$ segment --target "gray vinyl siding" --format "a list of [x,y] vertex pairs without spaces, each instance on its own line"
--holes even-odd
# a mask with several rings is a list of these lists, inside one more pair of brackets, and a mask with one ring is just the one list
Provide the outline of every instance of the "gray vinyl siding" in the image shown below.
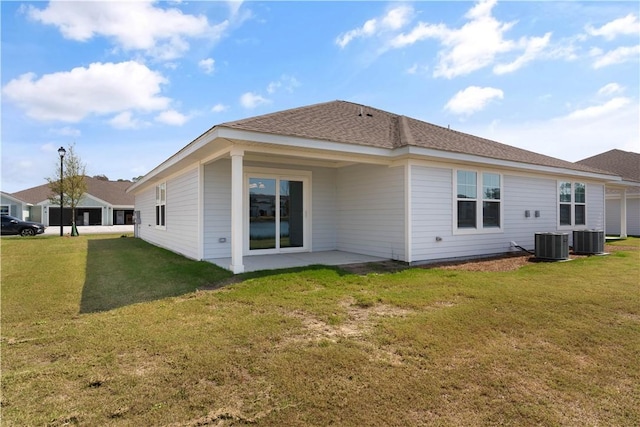
[[[518,245],[530,249],[535,249],[535,232],[554,232],[558,231],[557,179],[504,175],[504,223],[505,238],[508,246],[510,241],[515,241]],[[530,216],[526,217],[525,213],[528,209]],[[539,217],[536,217],[536,211],[539,211]]]
[[404,167],[391,168],[384,166],[356,165],[339,169],[337,173],[337,249],[345,251],[392,259],[404,260],[405,250],[404,238],[405,234]]
[[587,228],[592,229],[605,230],[605,188],[604,184],[586,183],[587,221]]
[[336,240],[337,236],[336,193],[336,170],[331,168],[311,168],[312,174],[312,212],[311,216],[312,224],[312,251],[316,252],[320,251],[335,250],[337,246]]
[[[412,182],[411,186],[412,252],[412,261],[434,259],[438,257],[438,252],[445,246],[450,254],[456,249],[450,246],[454,243],[451,239],[452,235],[452,169],[446,169],[429,167],[411,166],[411,176]],[[441,242],[436,242],[436,237],[442,238]]]
[[[226,258],[231,256],[231,161],[227,158],[204,166],[204,211],[203,215],[204,249],[204,259]],[[219,241],[224,238],[224,242]]]
[[611,235],[619,235],[621,231],[620,223],[621,221],[621,203],[620,199],[607,199],[606,202],[606,225],[605,230],[606,234]]
[[110,206],[101,201],[94,198],[89,195],[86,194],[79,200],[78,207],[82,208],[89,207],[87,208],[98,207],[102,208],[105,206]]
[[[204,259],[226,258],[231,256],[231,162],[226,158],[204,166]],[[287,165],[284,169],[291,170],[311,171],[311,211],[309,216],[311,220],[312,244],[311,251],[336,250],[336,171],[332,168],[310,167]],[[244,167],[262,167],[276,170],[283,169],[282,164],[274,164],[255,162],[246,162]],[[222,237],[226,242],[219,242]]]
[[28,215],[24,214],[28,212],[28,208],[24,204],[20,203],[16,203],[16,201],[2,195],[0,198],[0,205],[8,206],[9,210],[9,215],[16,217],[23,220],[28,219]]
[[[619,199],[606,199],[606,233],[610,235],[619,235],[621,231],[620,226],[621,216],[620,218],[621,200]],[[627,197],[627,235],[632,236],[640,236],[640,198],[636,197]]]
[[[490,255],[512,251],[510,242],[514,241],[525,248],[534,249],[535,232],[544,232],[557,231],[557,179],[526,177],[503,174],[502,199],[502,232],[465,234],[455,234],[453,220],[454,203],[452,187],[453,183],[453,169],[421,166],[412,166],[411,206],[412,230],[412,261],[417,262],[441,259]],[[591,197],[597,198],[597,188]],[[535,210],[540,211],[540,217],[535,216]],[[530,217],[524,216],[528,209]]]
[[155,225],[155,185],[145,191],[136,195],[135,203],[136,209],[141,211],[141,219],[142,223],[139,229],[139,235],[142,239],[161,247],[166,248],[190,258],[198,259],[198,184],[199,178],[198,167],[189,170],[181,175],[166,181],[166,229],[158,229]]
[[637,195],[635,198],[627,198],[627,234],[633,236],[640,236],[640,199]]

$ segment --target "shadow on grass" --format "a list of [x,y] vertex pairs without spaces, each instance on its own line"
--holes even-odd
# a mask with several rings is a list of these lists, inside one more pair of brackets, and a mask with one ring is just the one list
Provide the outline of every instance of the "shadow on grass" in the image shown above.
[[266,270],[235,275],[209,262],[191,260],[170,251],[152,245],[142,240],[123,236],[119,238],[103,238],[89,239],[88,244],[86,266],[86,277],[81,296],[80,313],[92,313],[110,310],[134,304],[182,295],[197,290],[214,290],[235,283],[239,283],[246,280],[286,274],[329,270],[340,276],[361,273],[357,271],[351,271],[348,266],[336,266],[316,265],[274,270]]
[[97,238],[88,240],[86,267],[86,277],[81,296],[80,313],[91,313],[105,311],[138,303],[158,300],[163,298],[182,295],[220,282],[230,277],[231,273],[208,262],[191,260],[167,250],[154,246],[140,239],[120,237],[122,238]]

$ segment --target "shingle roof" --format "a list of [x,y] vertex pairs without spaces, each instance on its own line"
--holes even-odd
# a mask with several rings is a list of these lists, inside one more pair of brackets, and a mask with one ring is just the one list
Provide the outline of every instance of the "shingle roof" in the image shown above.
[[408,146],[413,146],[455,153],[469,154],[488,158],[589,172],[603,173],[586,165],[573,163],[460,132],[404,116],[362,105],[344,101],[332,101],[273,113],[221,124],[218,126],[241,130],[338,142],[359,145],[391,149]]
[[640,153],[629,152],[617,149],[615,149],[581,160],[576,163],[603,170],[621,176],[624,180],[631,181],[640,182]]
[[[118,206],[134,206],[134,195],[126,193],[126,189],[133,184],[129,181],[106,181],[90,177],[85,177],[87,185],[87,193],[92,196],[96,197],[109,203]],[[51,192],[47,183],[39,186],[13,193],[12,196],[33,204],[37,204],[46,200],[51,196]]]

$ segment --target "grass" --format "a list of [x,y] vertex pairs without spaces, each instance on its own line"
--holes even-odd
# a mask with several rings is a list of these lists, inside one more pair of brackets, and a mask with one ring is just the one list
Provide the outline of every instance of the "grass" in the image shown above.
[[190,261],[136,239],[113,236],[64,237],[2,238],[2,399],[2,425],[162,425],[175,426],[256,424],[261,425],[576,425],[640,425],[640,238],[616,242],[623,250],[564,263],[535,263],[513,272],[485,273],[432,269],[409,269],[395,274],[352,275],[335,268],[320,267],[246,275],[243,282],[210,291],[230,275],[209,263]]

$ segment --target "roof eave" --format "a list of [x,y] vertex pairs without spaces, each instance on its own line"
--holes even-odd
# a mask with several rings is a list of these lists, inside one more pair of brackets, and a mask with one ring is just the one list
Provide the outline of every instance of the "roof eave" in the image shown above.
[[146,174],[141,179],[134,183],[125,190],[126,193],[130,193],[153,182],[155,177],[175,166],[189,156],[193,154],[218,137],[218,127],[214,126],[163,162]]
[[252,143],[284,146],[290,148],[343,153],[347,155],[360,155],[384,158],[390,162],[403,157],[439,159],[454,162],[462,162],[492,165],[507,168],[561,175],[576,176],[612,182],[620,182],[621,178],[615,175],[584,171],[574,169],[542,165],[485,157],[481,156],[413,146],[406,146],[398,148],[390,148],[378,147],[285,135],[232,128],[224,125],[217,125],[197,138],[185,147],[159,165],[127,189],[127,193],[134,192],[155,182],[158,176],[172,175],[173,169],[179,169],[179,165],[190,156],[194,155],[216,139],[221,139],[234,143],[244,141]]

